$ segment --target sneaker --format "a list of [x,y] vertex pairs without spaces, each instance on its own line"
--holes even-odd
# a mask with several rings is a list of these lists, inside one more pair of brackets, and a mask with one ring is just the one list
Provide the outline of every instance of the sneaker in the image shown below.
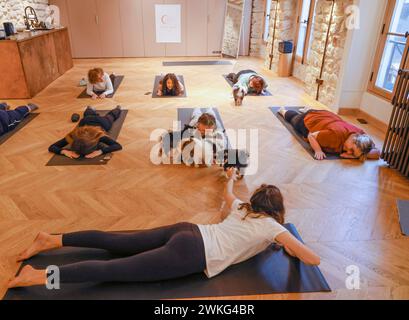
[[28,103],[27,105],[29,108],[31,113],[32,112],[36,110],[40,108],[36,105],[32,103]]

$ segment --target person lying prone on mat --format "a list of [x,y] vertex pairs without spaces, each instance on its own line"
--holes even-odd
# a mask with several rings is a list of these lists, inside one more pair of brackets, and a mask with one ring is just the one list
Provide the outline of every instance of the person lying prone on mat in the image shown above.
[[[185,222],[153,229],[122,233],[94,231],[85,231],[56,235],[51,235],[43,232],[39,233],[32,245],[18,256],[17,261],[25,260],[41,252],[66,246],[104,249],[113,254],[121,256],[121,258],[104,261],[85,261],[59,266],[59,273],[62,286],[66,283],[97,282],[147,282],[167,280],[204,272],[209,279],[219,274],[230,266],[250,259],[273,244],[277,244],[285,249],[289,255],[296,257],[308,265],[320,265],[320,257],[297,239],[283,226],[285,211],[282,194],[277,187],[270,185],[263,185],[256,190],[248,203],[237,199],[233,192],[235,173],[232,168],[228,173],[228,180],[225,187],[224,200],[230,211],[221,223],[209,225],[198,225]],[[37,270],[27,264],[8,284],[8,288],[40,285],[46,285],[46,270]],[[274,265],[270,271],[274,273]]]
[[87,93],[90,96],[94,99],[98,98],[103,99],[114,92],[113,82],[114,84],[115,75],[113,74],[109,75],[100,68],[95,68],[90,70],[89,70],[88,74]]
[[10,107],[5,103],[0,103],[0,136],[9,132],[16,128],[18,124],[20,124],[23,119],[31,112],[39,108],[37,105],[30,103],[25,106],[20,106],[14,109],[15,110],[10,110]]
[[366,134],[363,130],[341,119],[338,115],[326,110],[303,110],[299,112],[291,110],[287,110],[283,107],[278,111],[288,123],[289,122],[300,135],[309,142],[315,153],[316,160],[322,160],[326,158],[326,153],[330,153],[339,154],[341,158],[366,160],[365,159],[380,159],[380,151],[375,148],[375,144],[370,136]]
[[269,86],[263,77],[252,70],[242,70],[236,74],[231,72],[227,77],[233,84],[233,94],[236,106],[241,106],[245,95],[250,94],[255,94],[259,95],[263,93],[266,88]]
[[[196,166],[199,163],[211,166],[213,163],[213,154],[222,154],[227,147],[227,139],[222,125],[217,119],[216,115],[212,108],[208,108],[203,111],[199,108],[195,108],[192,113],[190,121],[180,133],[183,141],[177,142],[182,144],[176,149],[182,151],[187,150],[188,153],[191,148],[186,148],[186,142],[193,142],[195,151],[199,149],[200,145],[202,150],[208,149],[208,148],[211,143],[211,153],[212,151],[211,163],[208,156],[209,152],[202,153],[199,155],[195,152],[194,157]],[[168,150],[170,151],[177,146],[173,140],[177,132],[169,132],[161,137],[162,143],[162,147],[161,154],[163,150]],[[164,147],[164,144],[169,144],[169,149]],[[192,163],[185,163],[191,166]]]
[[160,96],[180,96],[184,94],[184,87],[182,83],[178,79],[176,75],[172,73],[168,73],[159,82],[157,90],[157,95]]
[[[80,121],[78,126],[69,134],[64,138],[58,141],[49,147],[50,152],[63,155],[69,158],[76,159],[83,157],[90,159],[97,157],[103,154],[110,153],[121,150],[122,146],[117,142],[108,136],[107,132],[111,129],[114,122],[120,117],[122,107],[118,106],[117,107],[104,116],[100,116],[93,108],[89,107],[85,110],[83,119]],[[71,147],[68,149],[63,149],[67,146]]]
[[216,145],[216,150],[223,150],[227,148],[227,141],[224,128],[218,120],[213,108],[207,108],[203,112],[201,108],[195,108],[192,113],[191,119],[188,127],[194,128],[194,135],[202,138],[203,139],[207,138],[213,140]]

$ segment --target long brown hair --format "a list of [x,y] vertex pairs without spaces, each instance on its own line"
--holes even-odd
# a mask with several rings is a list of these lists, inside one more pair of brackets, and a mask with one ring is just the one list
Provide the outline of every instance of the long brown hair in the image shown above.
[[[162,93],[163,95],[167,95],[178,96],[181,92],[181,88],[179,84],[179,82],[176,75],[173,73],[167,73],[162,80]],[[173,85],[172,89],[168,89],[166,84],[169,79],[172,81]]]
[[244,203],[239,206],[239,210],[246,209],[246,215],[243,220],[250,216],[251,218],[270,217],[276,220],[279,224],[284,224],[285,218],[285,210],[283,201],[283,197],[280,191],[276,186],[263,184],[254,192],[250,200],[250,203]]
[[78,126],[65,138],[71,145],[71,150],[82,156],[86,155],[96,150],[99,142],[100,138],[106,135],[106,132],[102,128],[95,126],[84,126],[80,127]]

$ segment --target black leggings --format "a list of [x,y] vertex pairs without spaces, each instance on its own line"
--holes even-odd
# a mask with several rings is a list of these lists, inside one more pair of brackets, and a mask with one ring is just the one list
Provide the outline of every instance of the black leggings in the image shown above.
[[297,132],[305,138],[307,138],[309,134],[309,130],[306,127],[304,121],[305,117],[308,113],[309,111],[305,113],[303,113],[291,110],[287,110],[285,114],[285,120],[290,123]]
[[118,107],[110,111],[109,112],[109,113],[104,116],[100,116],[95,110],[91,108],[87,108],[84,113],[84,117],[81,121],[79,125],[81,126],[88,125],[95,125],[99,126],[105,130],[107,132],[111,129],[114,122],[116,120],[120,117],[121,111]]
[[70,264],[60,267],[60,279],[62,283],[95,282],[142,282],[157,281],[176,278],[202,272],[206,269],[205,251],[202,237],[199,229],[196,225],[189,223],[181,223],[150,230],[145,230],[128,233],[117,233],[94,231],[88,231],[65,234],[63,236],[63,246],[83,247],[104,249],[116,255],[124,257],[106,261],[88,261]]

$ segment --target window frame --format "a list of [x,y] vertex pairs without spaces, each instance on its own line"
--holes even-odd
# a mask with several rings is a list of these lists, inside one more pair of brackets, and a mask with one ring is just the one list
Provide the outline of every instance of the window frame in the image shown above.
[[[378,40],[377,47],[371,72],[369,80],[368,88],[368,92],[372,93],[376,95],[389,101],[392,101],[394,95],[396,90],[396,86],[398,82],[396,80],[393,91],[391,92],[377,86],[376,87],[376,83],[380,69],[383,55],[384,53],[391,25],[393,16],[397,2],[397,0],[388,0],[384,18],[380,35]],[[409,65],[408,53],[409,51],[409,37],[406,37],[406,43],[400,67],[400,69],[406,69]]]
[[316,0],[311,0],[310,7],[309,11],[308,18],[306,33],[304,41],[303,55],[301,57],[297,55],[297,49],[299,42],[299,37],[301,25],[301,17],[303,5],[303,2],[309,0],[299,0],[298,3],[297,27],[296,40],[296,45],[294,49],[294,56],[296,61],[302,64],[306,64],[310,43],[312,31],[312,27],[314,16],[315,10]]
[[[265,45],[267,45],[268,44],[269,32],[268,30],[268,35],[267,40],[265,40],[265,34],[267,17],[268,14],[268,19],[270,25],[271,20],[271,4],[270,5],[270,12],[267,13],[267,5],[268,1],[271,3],[272,1],[273,0],[268,0],[264,0],[264,17],[263,26],[262,30],[263,30],[262,36],[262,40]],[[270,26],[269,24],[268,29],[269,30],[270,30]]]

